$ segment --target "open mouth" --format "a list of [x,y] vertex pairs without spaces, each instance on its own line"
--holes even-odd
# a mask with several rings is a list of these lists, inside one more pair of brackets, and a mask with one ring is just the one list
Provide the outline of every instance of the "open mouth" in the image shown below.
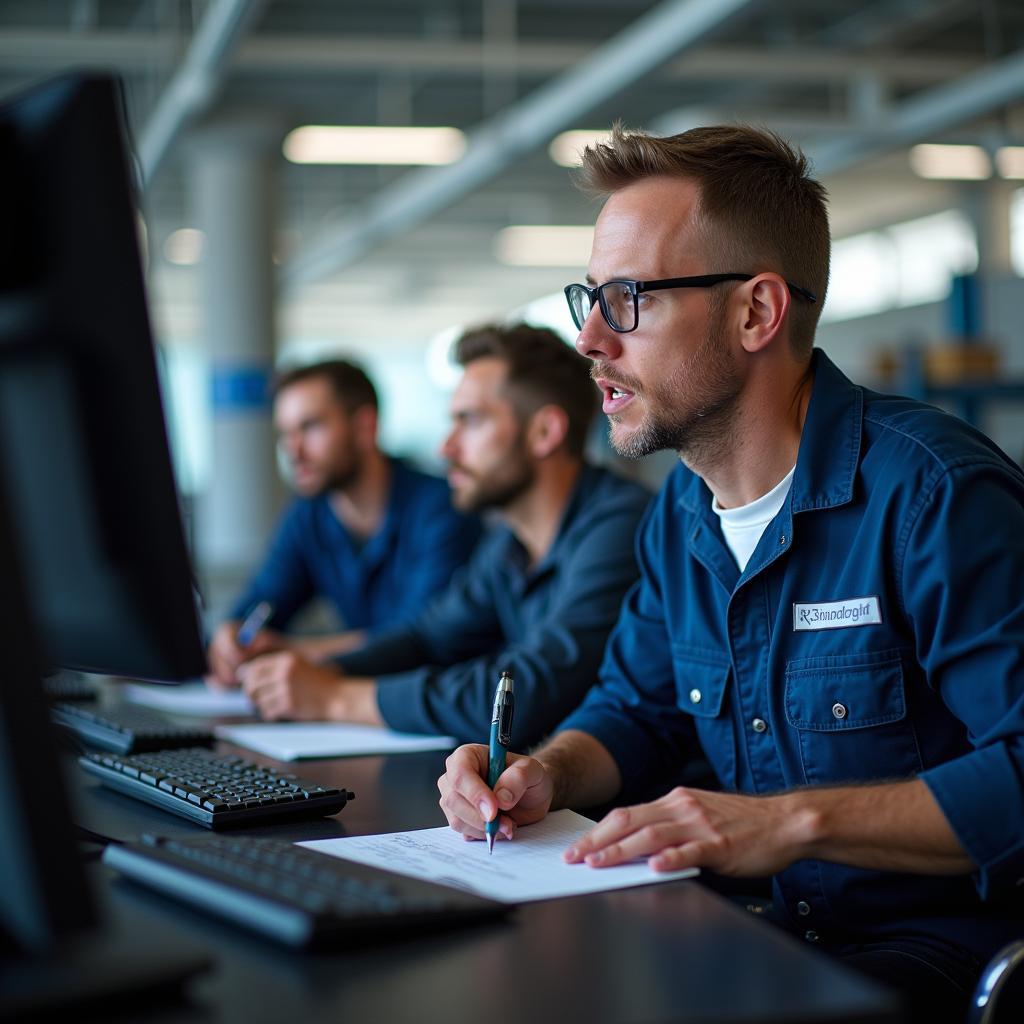
[[634,393],[617,385],[613,385],[607,382],[601,382],[603,395],[603,412],[607,415],[618,413],[628,405],[635,397]]

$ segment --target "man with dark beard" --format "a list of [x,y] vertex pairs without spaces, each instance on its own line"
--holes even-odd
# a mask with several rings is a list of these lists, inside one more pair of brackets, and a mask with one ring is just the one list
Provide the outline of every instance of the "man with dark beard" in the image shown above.
[[[218,627],[208,651],[213,683],[233,685],[241,663],[269,650],[292,649],[317,659],[359,646],[368,636],[412,620],[425,601],[448,584],[455,569],[466,562],[480,533],[477,519],[453,510],[445,483],[383,453],[377,445],[378,403],[375,388],[363,370],[353,363],[339,359],[291,369],[274,384],[274,420],[282,455],[287,459],[297,499],[286,509],[262,566],[233,607],[229,620]],[[294,615],[317,594],[330,600],[346,631],[325,636],[286,636],[282,632]],[[237,637],[241,620],[262,601],[273,609],[266,627],[246,644]]]
[[[825,189],[808,175],[805,159],[772,133],[723,125],[662,138],[620,131],[583,155],[584,181],[607,199],[596,225],[587,283],[565,288],[582,352],[591,359],[616,449],[634,457],[667,447],[680,455],[638,535],[639,578],[610,637],[598,684],[534,756],[511,756],[493,791],[486,784],[487,748],[474,744],[453,752],[438,786],[451,827],[477,839],[493,817],[508,840],[554,808],[622,804],[564,854],[567,861],[601,868],[644,857],[657,872],[698,866],[734,876],[773,876],[775,919],[804,940],[903,990],[915,1021],[961,1021],[981,965],[1024,927],[1024,474],[978,431],[932,407],[856,387],[813,343],[830,267]],[[678,762],[703,748],[723,791],[670,786]],[[663,797],[627,804],[660,781]]]
[[585,359],[549,330],[522,325],[473,329],[458,341],[454,355],[465,371],[451,401],[452,429],[443,447],[454,504],[464,512],[492,510],[500,524],[484,538],[469,564],[409,627],[381,634],[361,649],[344,655],[330,665],[316,665],[290,651],[251,660],[239,673],[264,718],[330,719],[386,725],[402,731],[441,733],[469,741],[488,728],[495,686],[502,671],[511,671],[515,681],[514,741],[521,745],[538,741],[580,701],[595,676],[605,642],[623,596],[637,574],[632,540],[650,496],[643,488],[584,462],[584,444],[598,404]]

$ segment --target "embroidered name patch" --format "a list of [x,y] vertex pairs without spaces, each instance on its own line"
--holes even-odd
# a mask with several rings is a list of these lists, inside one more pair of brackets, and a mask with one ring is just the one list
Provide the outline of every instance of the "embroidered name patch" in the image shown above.
[[837,601],[809,603],[793,603],[793,631],[831,629],[882,623],[878,596],[870,596]]

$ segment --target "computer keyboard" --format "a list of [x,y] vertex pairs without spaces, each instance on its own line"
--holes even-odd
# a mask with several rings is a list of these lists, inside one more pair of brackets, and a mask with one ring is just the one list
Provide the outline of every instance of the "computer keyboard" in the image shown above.
[[123,754],[212,744],[214,737],[210,730],[187,725],[182,725],[157,712],[147,708],[123,705],[112,707],[98,707],[58,700],[50,709],[53,721],[90,745]]
[[98,698],[98,689],[93,682],[80,674],[69,672],[62,672],[55,675],[47,677],[43,680],[43,686],[44,692],[49,701],[82,701],[93,702]]
[[512,907],[468,893],[343,860],[280,840],[245,837],[213,837],[183,840],[145,836],[141,843],[109,845],[103,855],[104,863],[140,883],[288,945],[302,947],[330,940],[357,939],[492,918],[508,911]]
[[234,756],[217,755],[205,749],[193,748],[127,756],[97,753],[84,755],[78,759],[81,766],[111,788],[213,829],[243,824],[248,825],[268,824],[301,818],[315,818],[338,813],[355,794],[327,786]]

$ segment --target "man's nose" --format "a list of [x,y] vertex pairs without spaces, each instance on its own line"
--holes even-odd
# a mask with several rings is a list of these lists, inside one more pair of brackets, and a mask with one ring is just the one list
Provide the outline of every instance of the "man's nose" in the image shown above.
[[574,344],[580,354],[594,361],[610,361],[621,355],[622,347],[619,334],[610,328],[600,310],[599,304],[594,303]]
[[440,446],[439,451],[440,456],[445,460],[449,462],[454,461],[455,441],[455,432],[453,429],[443,441]]

